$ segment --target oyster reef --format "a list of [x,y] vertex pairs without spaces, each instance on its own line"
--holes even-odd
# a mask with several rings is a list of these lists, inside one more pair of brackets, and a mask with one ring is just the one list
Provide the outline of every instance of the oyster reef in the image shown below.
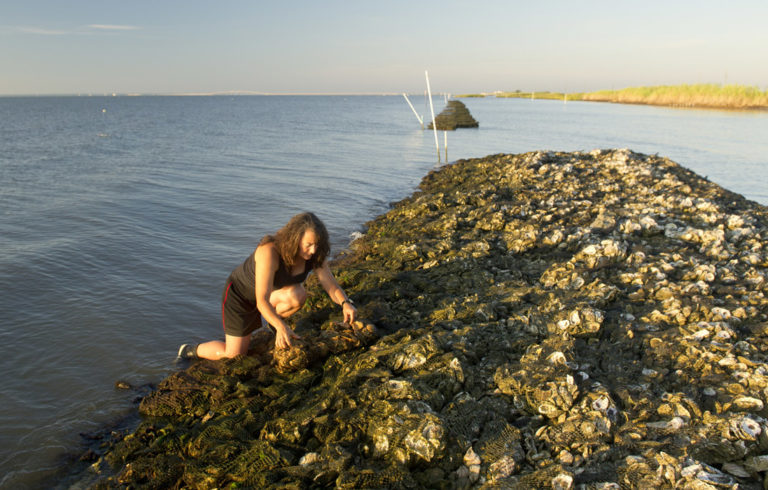
[[768,469],[768,236],[766,208],[722,188],[664,158],[619,150],[582,153],[537,152],[458,161],[426,175],[418,191],[372,222],[334,266],[338,279],[360,306],[361,323],[344,325],[337,307],[310,281],[310,300],[296,321],[304,345],[273,354],[270,332],[259,332],[252,355],[218,363],[200,361],[166,379],[141,402],[142,422],[135,431],[107,442],[92,467],[99,479],[94,486],[310,488],[762,488]]

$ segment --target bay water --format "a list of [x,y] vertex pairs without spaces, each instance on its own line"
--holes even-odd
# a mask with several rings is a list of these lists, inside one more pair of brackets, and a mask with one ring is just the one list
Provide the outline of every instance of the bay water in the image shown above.
[[[219,299],[224,280],[266,234],[275,231],[293,215],[306,209],[315,212],[328,225],[334,253],[343,249],[367,221],[386,211],[390,203],[412,194],[423,175],[448,160],[539,150],[567,151],[620,148],[665,156],[727,188],[768,205],[768,112],[737,112],[520,99],[471,98],[463,100],[481,127],[447,133],[447,160],[444,133],[439,132],[440,164],[432,131],[423,130],[402,96],[248,96],[174,97],[0,97],[0,441],[0,488],[67,486],[89,435],[136,423],[136,398],[141,391],[115,389],[118,379],[138,387],[155,384],[175,369],[174,358],[179,344],[222,337]],[[429,116],[425,97],[410,97],[419,113]],[[442,109],[445,100],[435,96],[436,110]]]

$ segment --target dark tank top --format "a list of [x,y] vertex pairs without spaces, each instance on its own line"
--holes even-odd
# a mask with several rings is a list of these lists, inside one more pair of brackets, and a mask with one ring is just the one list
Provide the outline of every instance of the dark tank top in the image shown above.
[[[234,269],[230,275],[228,281],[239,295],[246,301],[255,303],[255,251],[247,257],[244,262]],[[292,275],[279,255],[279,263],[273,281],[273,289],[279,289],[289,285],[303,283],[313,268],[312,260],[306,261],[304,270],[300,273],[296,275]]]

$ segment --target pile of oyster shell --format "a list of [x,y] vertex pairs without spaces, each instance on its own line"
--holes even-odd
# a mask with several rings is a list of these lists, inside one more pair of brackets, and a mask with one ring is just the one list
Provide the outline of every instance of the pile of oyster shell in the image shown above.
[[176,375],[180,383],[162,387],[142,404],[146,417],[137,430],[112,444],[104,457],[115,469],[112,475],[102,462],[93,467],[103,475],[97,486],[140,485],[150,481],[204,488],[239,486],[314,488],[762,488],[768,474],[768,233],[766,208],[730,192],[662,157],[615,150],[584,153],[537,152],[459,161],[428,174],[415,194],[372,222],[335,265],[336,276],[355,299],[366,322],[354,328],[337,323],[339,312],[316,285],[296,324],[307,345],[283,358],[272,355],[267,337],[259,341],[252,356],[213,364],[202,363]]

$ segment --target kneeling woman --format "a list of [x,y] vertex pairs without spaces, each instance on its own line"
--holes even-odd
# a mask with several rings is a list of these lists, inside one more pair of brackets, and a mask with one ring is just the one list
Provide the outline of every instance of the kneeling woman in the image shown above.
[[333,277],[326,259],[330,251],[328,232],[323,223],[312,213],[303,213],[293,217],[286,225],[273,236],[269,235],[263,238],[254,252],[230,274],[222,298],[222,316],[226,342],[211,341],[194,346],[189,344],[181,345],[178,357],[187,358],[197,357],[214,360],[248,353],[251,332],[267,323],[275,328],[276,333],[275,346],[281,349],[290,347],[293,339],[300,338],[284,320],[304,306],[307,296],[303,283],[311,270],[316,272],[320,283],[333,301],[342,306],[344,322],[355,321],[356,309]]

